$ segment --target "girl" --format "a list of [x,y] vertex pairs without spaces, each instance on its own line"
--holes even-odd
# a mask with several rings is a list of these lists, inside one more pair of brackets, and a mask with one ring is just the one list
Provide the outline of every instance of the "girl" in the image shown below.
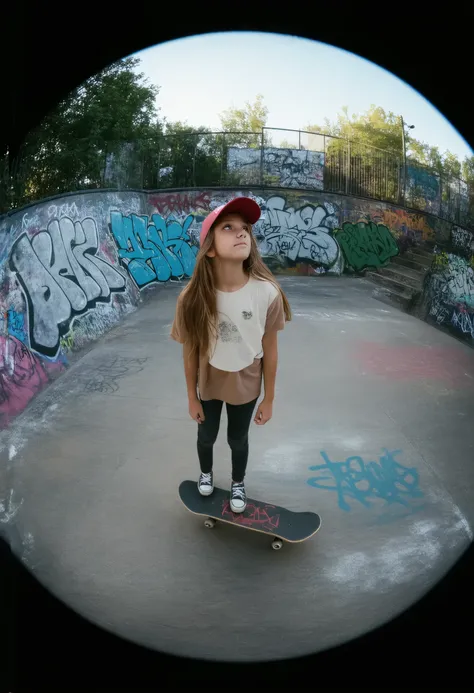
[[264,425],[272,416],[277,364],[277,331],[284,328],[285,320],[291,320],[291,310],[285,295],[261,259],[252,230],[261,213],[258,204],[250,198],[239,197],[214,210],[203,221],[200,236],[200,247],[192,277],[178,298],[171,337],[182,345],[190,415],[198,424],[197,450],[201,471],[197,488],[203,496],[213,493],[213,447],[219,431],[222,408],[225,401],[228,417],[227,440],[231,449],[232,475],[230,503],[233,512],[244,512],[247,503],[244,482],[249,452],[248,433],[253,412],[260,395],[263,375],[265,394],[254,419],[256,425]]

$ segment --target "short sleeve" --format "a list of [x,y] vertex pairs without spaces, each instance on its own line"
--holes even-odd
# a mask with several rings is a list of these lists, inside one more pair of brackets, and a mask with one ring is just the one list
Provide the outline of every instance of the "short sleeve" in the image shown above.
[[285,325],[285,315],[283,301],[279,291],[278,295],[274,298],[269,307],[267,313],[265,329],[265,333],[276,331],[283,330]]
[[179,343],[184,344],[186,337],[186,331],[183,318],[182,303],[182,296],[180,295],[177,301],[175,315],[171,330],[170,337],[175,341]]

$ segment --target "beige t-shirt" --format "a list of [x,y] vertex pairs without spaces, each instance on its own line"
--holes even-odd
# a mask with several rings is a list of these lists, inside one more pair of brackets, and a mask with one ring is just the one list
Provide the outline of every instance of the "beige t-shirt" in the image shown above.
[[[285,317],[283,303],[280,292],[271,282],[250,277],[246,285],[234,293],[217,291],[218,329],[217,339],[210,345],[209,357],[199,357],[198,378],[199,397],[203,400],[218,399],[233,405],[245,404],[259,397],[261,392],[262,378],[263,336],[271,331],[283,330],[285,323]],[[178,299],[175,317],[171,332],[171,338],[180,343],[185,342],[185,328],[181,317],[181,294]]]

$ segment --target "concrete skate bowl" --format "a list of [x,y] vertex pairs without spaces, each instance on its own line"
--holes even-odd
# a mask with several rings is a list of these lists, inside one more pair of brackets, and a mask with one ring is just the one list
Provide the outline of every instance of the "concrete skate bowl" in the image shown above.
[[[169,653],[209,659],[246,661],[285,658],[325,650],[378,627],[412,605],[443,577],[472,541],[474,485],[469,431],[473,413],[474,351],[428,324],[374,299],[369,281],[346,272],[376,249],[396,252],[398,234],[404,233],[408,212],[388,205],[320,193],[253,191],[264,212],[257,234],[261,251],[289,297],[294,317],[280,337],[280,362],[273,422],[262,428],[252,427],[248,494],[296,510],[314,510],[322,516],[323,526],[314,539],[273,553],[265,536],[222,525],[209,532],[176,498],[180,480],[196,477],[195,426],[188,418],[180,349],[168,338],[177,296],[193,269],[200,223],[207,210],[240,192],[239,190],[154,192],[99,192],[64,196],[24,208],[1,222],[3,324],[2,339],[1,525],[4,535],[29,570],[54,594],[93,622],[125,638]],[[216,484],[229,485],[229,459],[224,420],[215,451]],[[412,225],[419,235],[428,234],[431,219],[418,214]],[[396,228],[396,215],[404,215],[404,227]],[[447,291],[437,284],[440,299]]]

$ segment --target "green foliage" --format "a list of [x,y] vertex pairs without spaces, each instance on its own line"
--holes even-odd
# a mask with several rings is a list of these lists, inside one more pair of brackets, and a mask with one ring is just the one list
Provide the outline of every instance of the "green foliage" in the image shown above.
[[462,164],[462,178],[466,181],[468,188],[468,213],[470,218],[474,220],[474,156],[469,157],[465,157],[465,158]]
[[[226,132],[226,145],[255,148],[261,147],[262,141],[262,130],[266,125],[268,114],[268,109],[264,104],[262,95],[258,93],[254,103],[246,102],[244,108],[239,109],[235,108],[230,108],[219,115],[221,123],[222,130]],[[264,146],[269,146],[270,143],[269,136],[265,131]],[[235,136],[228,133],[236,133]]]
[[127,58],[116,62],[90,78],[73,91],[50,112],[37,129],[30,133],[24,144],[20,163],[14,171],[14,182],[10,194],[10,206],[17,206],[34,200],[71,190],[102,187],[106,159],[109,154],[119,155],[125,143],[133,143],[133,154],[140,169],[146,156],[156,147],[160,133],[155,102],[159,89],[146,83],[143,73],[138,73],[133,69],[141,62],[135,58]]
[[[402,142],[400,120],[393,112],[386,113],[383,108],[372,105],[366,113],[361,115],[353,114],[349,115],[347,106],[343,107],[335,122],[331,122],[326,118],[324,126],[310,125],[304,129],[309,132],[316,132],[362,144],[393,152],[400,155],[402,148]],[[339,149],[345,143],[335,141],[329,144]]]
[[462,164],[462,176],[464,180],[474,188],[474,156],[469,157],[465,157],[465,158]]
[[[185,187],[205,185],[242,184],[242,175],[227,173],[227,164],[228,148],[234,146],[249,148],[260,148],[262,141],[262,129],[266,123],[268,110],[264,105],[262,96],[258,95],[253,104],[247,102],[242,109],[230,108],[219,115],[224,133],[212,133],[208,127],[195,128],[181,122],[166,123],[160,145],[159,168],[161,172],[158,182],[158,187]],[[268,135],[264,140],[268,147]]]
[[[174,123],[166,123],[159,147],[159,168],[162,173],[159,178],[157,187],[189,187],[203,185],[220,185],[223,149],[223,138],[221,134],[212,133],[209,128],[203,127],[195,128],[179,121]],[[162,174],[167,169],[171,169],[169,173]]]
[[452,178],[462,178],[462,165],[457,156],[449,151],[441,153],[437,146],[431,146],[414,139],[410,139],[410,146],[409,159],[414,161],[447,179]]
[[[386,112],[383,108],[372,105],[366,113],[349,115],[347,106],[343,108],[336,121],[332,122],[326,119],[324,125],[309,125],[305,130],[312,132],[318,132],[351,141],[351,156],[359,149],[363,152],[364,144],[366,153],[369,147],[373,147],[390,152],[403,160],[402,127],[400,117],[392,112]],[[406,129],[405,141],[408,159],[413,161],[447,178],[458,178],[463,177],[467,180],[471,171],[470,177],[474,179],[474,157],[466,158],[462,164],[456,155],[448,151],[441,153],[439,147],[429,145],[416,139],[412,134],[412,130]],[[330,141],[328,143],[328,153],[336,153],[346,148],[346,142]]]
[[[126,58],[115,63],[88,79],[59,103],[35,131],[28,136],[21,155],[9,172],[7,155],[0,158],[0,212],[49,196],[79,189],[125,186],[149,189],[254,184],[262,172],[254,166],[245,170],[249,180],[244,179],[244,170],[227,172],[228,147],[261,148],[262,140],[265,147],[272,147],[269,131],[265,129],[269,112],[261,94],[241,108],[231,107],[219,115],[223,133],[212,133],[208,127],[193,128],[182,122],[171,123],[159,119],[156,103],[159,88],[148,83],[143,74],[138,72],[139,58]],[[330,136],[325,139],[325,189],[398,202],[403,158],[401,120],[398,115],[373,105],[366,113],[350,115],[346,106],[332,123],[326,118],[324,125],[310,125],[304,130]],[[461,163],[455,155],[417,140],[407,128],[405,140],[409,161],[428,168],[442,177],[442,200],[451,217],[459,207],[461,188],[456,179],[461,176],[468,182],[468,204],[470,219],[474,214],[474,156],[468,157]],[[301,135],[303,145],[323,150],[322,138]],[[279,146],[285,148],[298,148],[298,133],[294,133],[295,142],[282,141]],[[275,185],[279,179],[262,171],[264,184]],[[410,203],[414,204],[414,191],[410,189]]]
[[368,112],[360,116],[348,114],[348,108],[344,107],[334,123],[326,119],[324,125],[308,125],[304,131],[327,135],[325,142],[325,183],[328,189],[346,192],[351,194],[390,200],[394,202],[399,201],[399,190],[400,166],[402,162],[402,140],[400,120],[392,112],[386,113],[381,107],[371,106]]
[[[365,113],[349,115],[347,106],[343,108],[333,123],[326,118],[324,125],[309,125],[305,130],[332,136],[339,139],[326,138],[325,180],[328,189],[342,189],[349,193],[402,202],[404,197],[400,193],[403,176],[400,177],[399,166],[403,165],[402,122],[400,116],[373,105]],[[449,151],[442,153],[437,146],[432,146],[418,140],[412,135],[413,131],[405,126],[405,143],[408,165],[416,165],[440,177],[441,187],[441,199],[444,208],[451,217],[462,202],[456,192],[461,186],[458,179],[463,178],[468,184],[468,217],[472,218],[474,211],[474,157],[468,157],[461,163],[456,155]],[[407,202],[416,208],[425,209],[425,188],[418,190],[411,186]],[[374,186],[372,181],[380,181]]]

